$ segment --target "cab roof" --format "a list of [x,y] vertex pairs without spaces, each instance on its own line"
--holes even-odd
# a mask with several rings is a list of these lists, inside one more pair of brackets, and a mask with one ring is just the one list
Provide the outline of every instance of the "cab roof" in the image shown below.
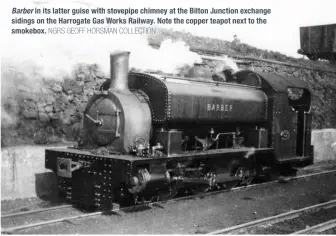
[[288,76],[280,75],[272,73],[264,72],[254,72],[262,77],[262,79],[269,83],[269,84],[273,89],[275,91],[280,92],[284,92],[286,93],[288,88],[297,88],[304,89],[309,91],[309,87],[307,82],[301,79],[297,78],[293,76]]

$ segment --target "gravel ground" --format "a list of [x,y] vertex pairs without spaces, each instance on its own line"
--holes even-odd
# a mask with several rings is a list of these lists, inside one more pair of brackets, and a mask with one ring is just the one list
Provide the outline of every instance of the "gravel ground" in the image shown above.
[[31,207],[39,208],[44,207],[42,206],[47,205],[44,200],[43,200],[39,198],[27,198],[23,199],[7,200],[1,202],[1,214],[6,214],[10,212],[16,212],[21,210],[23,211],[33,208]]
[[327,234],[336,235],[336,228],[320,233],[323,234]]
[[102,215],[97,217],[76,220],[64,223],[35,228],[25,231],[21,231],[18,233],[39,234],[201,234],[254,220],[278,214],[331,200],[336,198],[336,184],[335,186],[336,173],[332,173],[308,178],[300,179],[286,183],[280,183],[244,189],[237,191],[214,195],[203,198],[192,199],[184,201],[173,202],[166,204],[158,204],[151,208],[140,208],[136,211],[130,212],[122,212],[111,214]]
[[297,231],[302,230],[308,227],[311,227],[336,218],[336,208],[331,208],[329,209],[325,209],[312,213],[303,213],[300,217],[288,220],[271,225],[263,225],[258,227],[254,227],[244,231],[244,234],[290,234]]
[[68,208],[64,208],[46,212],[42,212],[36,213],[32,216],[28,215],[22,215],[14,217],[7,218],[1,219],[1,224],[2,228],[6,228],[13,227],[20,225],[32,224],[35,223],[44,221],[57,219],[66,217],[77,216],[83,214],[81,210],[70,207]]
[[18,212],[22,212],[32,210],[47,208],[62,205],[63,205],[68,203],[61,202],[57,197],[53,197],[53,199],[47,198],[49,199],[42,199],[38,198],[34,197],[36,198],[28,198],[22,199],[8,200],[1,202],[1,214],[9,214]]

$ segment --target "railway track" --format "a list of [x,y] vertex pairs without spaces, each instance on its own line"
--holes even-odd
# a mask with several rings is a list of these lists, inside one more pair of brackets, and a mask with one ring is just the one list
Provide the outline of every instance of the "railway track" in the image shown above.
[[70,204],[66,204],[68,205],[63,205],[52,207],[44,208],[35,210],[31,210],[22,212],[10,213],[1,215],[1,219],[4,219],[19,216],[34,214],[41,212],[43,212],[57,210],[65,208],[69,208],[73,206]]
[[322,233],[332,229],[336,229],[336,219],[335,219],[333,220],[332,220],[310,227],[309,228],[294,232],[293,234],[313,234]]
[[[296,218],[305,213],[309,213],[318,211],[323,209],[327,209],[336,207],[336,199],[331,201],[311,206],[281,214],[269,217],[264,218],[257,220],[234,226],[215,231],[208,233],[210,235],[225,234],[229,234],[241,232],[250,228],[259,226],[273,224]],[[326,230],[336,227],[336,220],[328,222],[308,228],[304,230],[293,233],[296,234],[306,234],[312,232],[319,232],[313,230],[321,230],[320,232],[324,232]]]
[[[136,208],[145,206],[150,207],[156,206],[159,204],[164,204],[170,202],[174,202],[191,199],[201,198],[212,195],[219,194],[231,191],[236,191],[248,188],[251,188],[264,185],[268,185],[284,181],[289,181],[297,179],[307,178],[320,175],[332,173],[336,172],[336,170],[330,170],[321,172],[298,176],[286,178],[279,181],[279,180],[239,187],[227,190],[221,190],[212,192],[208,192],[195,195],[190,195],[164,201],[160,201],[122,208],[117,208],[110,211],[101,211],[89,213],[83,213],[83,212],[73,208],[72,205],[64,205],[41,209],[9,214],[3,215],[2,214],[1,219],[2,225],[6,225],[6,228],[1,228],[1,233],[8,234],[18,231],[31,228],[52,224],[66,222],[71,222],[74,220],[101,215],[105,213],[115,213],[121,211],[129,212]],[[33,215],[37,220],[42,219],[42,220],[35,222],[30,222],[26,220],[28,215]],[[47,220],[43,216],[44,213],[52,213],[57,216]],[[336,199],[335,201],[335,207],[336,205]],[[65,213],[68,216],[64,216]]]

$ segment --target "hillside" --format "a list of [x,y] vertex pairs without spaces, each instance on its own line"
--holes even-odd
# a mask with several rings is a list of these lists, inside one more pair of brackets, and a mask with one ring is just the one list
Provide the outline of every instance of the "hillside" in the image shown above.
[[251,57],[263,59],[274,60],[276,61],[312,67],[317,67],[323,69],[328,69],[336,71],[336,67],[328,62],[322,61],[311,61],[301,58],[296,58],[287,56],[279,52],[274,51],[262,50],[244,43],[231,42],[207,37],[196,36],[191,34],[192,33],[170,30],[172,29],[160,29],[157,33],[148,37],[150,45],[160,45],[161,42],[168,38],[175,40],[181,40],[185,42],[190,46],[192,51],[199,51],[202,53],[217,55],[224,54],[235,57]]

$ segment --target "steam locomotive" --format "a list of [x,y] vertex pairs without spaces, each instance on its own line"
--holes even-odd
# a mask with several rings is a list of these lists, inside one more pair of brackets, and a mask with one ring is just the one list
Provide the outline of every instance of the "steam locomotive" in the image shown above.
[[[110,54],[111,76],[90,99],[84,112],[82,137],[77,146],[61,149],[47,149],[45,153],[45,167],[57,173],[59,191],[67,200],[88,207],[92,206],[107,209],[111,208],[115,204],[131,204],[172,198],[182,192],[202,192],[242,185],[249,185],[254,178],[284,174],[295,167],[306,166],[313,163],[313,147],[311,143],[311,96],[307,83],[301,80],[268,73],[243,70],[233,73],[224,72],[207,77],[207,73],[193,73],[191,78],[145,73],[129,72],[129,52]],[[298,91],[295,96],[289,96],[294,90]]]

